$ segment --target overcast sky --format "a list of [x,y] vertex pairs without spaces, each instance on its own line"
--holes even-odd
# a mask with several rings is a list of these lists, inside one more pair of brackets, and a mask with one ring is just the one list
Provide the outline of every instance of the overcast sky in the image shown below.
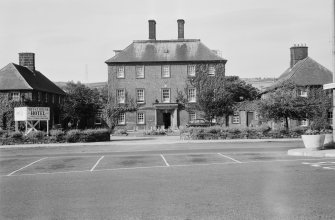
[[185,19],[185,38],[200,39],[207,47],[221,51],[223,57],[227,59],[226,70],[226,75],[236,75],[242,77],[278,77],[289,65],[290,54],[289,49],[293,44],[302,43],[309,47],[309,56],[332,71],[332,39],[332,0],[200,0],[23,0],[0,0],[0,69],[11,62],[18,63],[18,52],[35,52],[36,68],[53,81],[64,81],[99,82],[107,80],[107,66],[104,62],[113,56],[113,50],[126,48],[134,40],[143,40],[148,39],[148,19],[156,20],[157,39],[177,39],[177,19]]

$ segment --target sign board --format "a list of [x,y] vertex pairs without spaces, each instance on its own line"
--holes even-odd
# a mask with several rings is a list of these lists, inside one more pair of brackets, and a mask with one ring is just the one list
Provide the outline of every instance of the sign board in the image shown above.
[[14,120],[17,121],[38,120],[50,120],[50,108],[48,107],[16,107],[14,110]]

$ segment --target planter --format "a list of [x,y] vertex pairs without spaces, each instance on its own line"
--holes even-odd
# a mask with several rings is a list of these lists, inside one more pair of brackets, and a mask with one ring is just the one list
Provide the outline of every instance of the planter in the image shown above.
[[303,135],[301,136],[304,144],[307,149],[314,150],[320,150],[322,149],[324,144],[325,136],[324,134],[320,134],[318,135]]

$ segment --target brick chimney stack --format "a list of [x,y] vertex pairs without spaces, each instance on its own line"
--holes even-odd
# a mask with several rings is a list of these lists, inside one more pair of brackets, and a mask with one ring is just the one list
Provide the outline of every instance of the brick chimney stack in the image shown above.
[[156,24],[155,20],[151,20],[147,21],[149,22],[149,40],[156,40]]
[[305,45],[301,44],[302,45],[296,44],[294,46],[290,48],[291,55],[290,64],[290,68],[291,68],[299,61],[304,59],[308,57],[308,48],[305,43]]
[[184,39],[184,27],[185,21],[183,19],[179,19],[177,20],[178,26],[178,39]]
[[34,53],[30,53],[24,52],[26,53],[19,53],[19,65],[26,67],[32,71],[34,72],[35,70],[35,55]]

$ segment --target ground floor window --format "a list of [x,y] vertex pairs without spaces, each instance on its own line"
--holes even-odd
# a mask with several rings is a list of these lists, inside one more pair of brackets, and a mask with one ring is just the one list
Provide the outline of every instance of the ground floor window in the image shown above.
[[194,112],[190,112],[189,115],[189,119],[190,121],[194,121],[196,118],[196,113]]
[[304,120],[300,120],[299,123],[301,127],[305,127],[308,126],[309,122],[308,124],[308,119],[302,119]]
[[232,119],[232,123],[235,124],[239,124],[240,122],[240,115],[239,111],[234,111],[233,118]]
[[137,115],[137,124],[145,124],[145,114],[142,112],[138,112]]
[[118,117],[118,119],[117,124],[120,125],[124,125],[125,123],[125,113],[120,113]]

